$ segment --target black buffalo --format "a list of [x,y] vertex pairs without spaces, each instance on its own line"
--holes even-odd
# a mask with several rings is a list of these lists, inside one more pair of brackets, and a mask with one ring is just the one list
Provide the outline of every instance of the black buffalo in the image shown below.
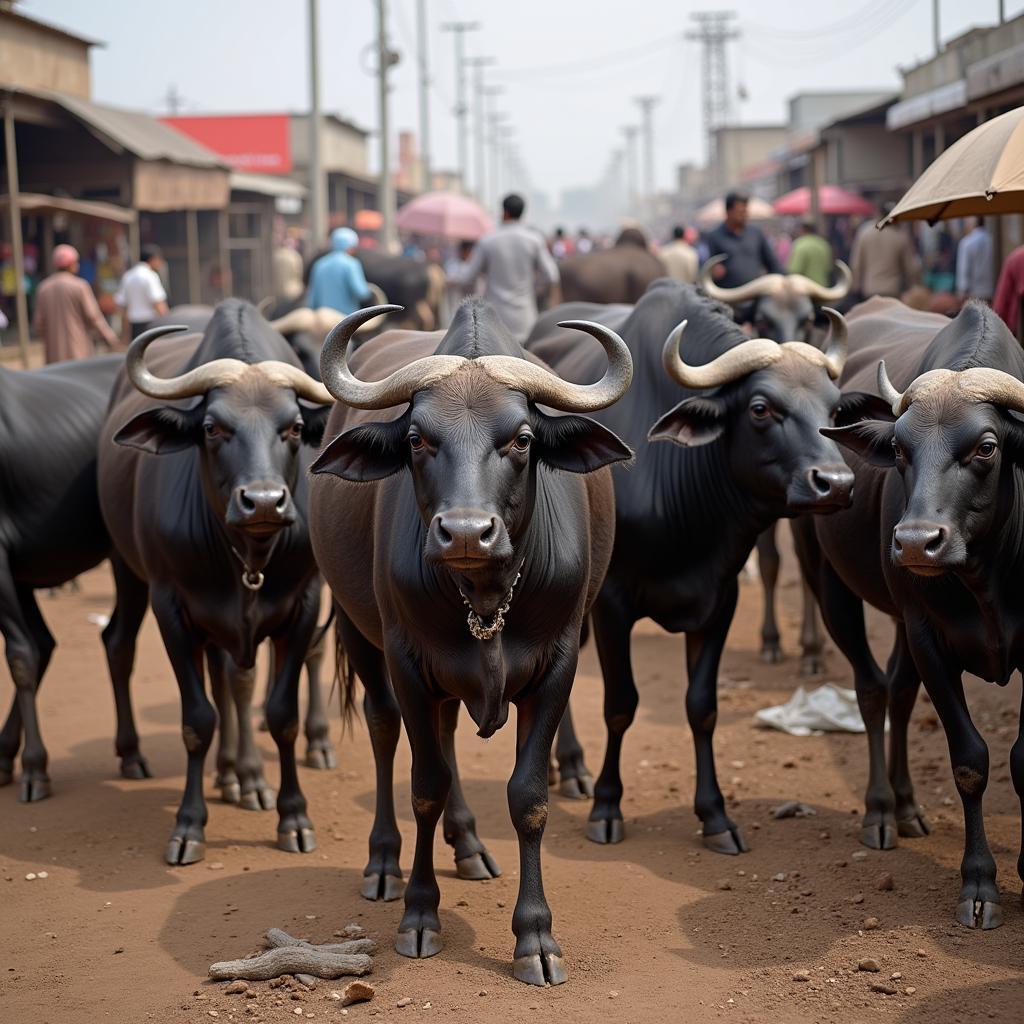
[[[611,317],[633,355],[636,377],[628,396],[596,417],[636,449],[636,466],[628,473],[615,473],[616,539],[610,569],[591,616],[605,683],[605,719],[609,741],[586,834],[596,842],[619,842],[623,837],[620,761],[621,744],[639,703],[630,660],[630,634],[635,621],[649,616],[670,632],[685,632],[689,685],[685,704],[696,747],[697,779],[695,810],[703,825],[705,845],[718,852],[736,854],[748,848],[737,826],[727,815],[714,768],[712,738],[716,720],[718,664],[737,601],[737,576],[761,531],[779,517],[838,510],[848,504],[853,479],[836,446],[818,433],[839,407],[840,396],[835,384],[845,354],[845,326],[839,314],[830,313],[834,335],[827,353],[799,342],[781,345],[766,339],[748,340],[723,307],[683,283],[663,279],[651,287],[631,313],[613,307]],[[557,318],[584,316],[603,322],[600,306],[570,303],[543,315],[526,345],[569,380],[587,381],[598,372],[590,353],[554,327]],[[679,360],[680,339],[689,364]]]
[[[961,676],[966,671],[1004,686],[1024,664],[1024,626],[1019,584],[1024,570],[1024,425],[1024,352],[997,315],[984,304],[970,302],[954,321],[909,309],[893,299],[873,299],[851,314],[851,354],[841,384],[876,393],[863,412],[874,417],[826,431],[851,452],[856,481],[854,506],[829,521],[800,524],[798,549],[816,590],[829,631],[853,667],[858,697],[869,737],[870,773],[862,838],[870,847],[894,847],[897,835],[920,836],[929,830],[914,796],[907,757],[907,725],[921,678],[946,732],[954,779],[965,813],[965,845],[956,918],[967,927],[995,928],[1002,921],[994,862],[983,830],[982,799],[989,775],[989,750],[970,719]],[[869,602],[896,619],[896,643],[884,675],[873,658],[865,636],[862,601]],[[1020,733],[1009,757],[1014,787],[1024,800],[1024,737]],[[887,709],[891,725],[891,762],[886,773],[883,731]],[[1024,878],[1024,857],[1017,868]]]
[[630,452],[610,431],[582,415],[551,416],[538,405],[576,413],[602,407],[622,396],[632,375],[629,355],[615,334],[591,323],[567,324],[596,336],[610,360],[598,384],[580,388],[562,381],[511,340],[488,305],[471,299],[461,305],[447,333],[387,332],[368,342],[353,357],[353,365],[374,384],[356,378],[346,363],[346,342],[361,322],[389,307],[355,313],[335,329],[324,348],[323,380],[339,400],[327,428],[332,439],[314,465],[311,518],[314,549],[338,605],[338,628],[347,653],[366,688],[365,708],[377,763],[377,806],[363,895],[395,898],[399,889],[399,837],[392,800],[392,764],[402,715],[413,751],[412,793],[417,829],[416,850],[395,949],[407,957],[428,957],[440,951],[439,892],[433,866],[434,831],[443,811],[445,839],[453,845],[460,875],[487,878],[498,871],[478,838],[460,789],[454,758],[454,730],[460,702],[466,705],[481,737],[489,737],[507,721],[510,703],[517,705],[518,750],[508,789],[509,809],[520,841],[520,888],[513,919],[516,978],[533,984],[562,983],[566,976],[541,881],[540,846],[547,815],[547,768],[553,736],[567,703],[576,667],[582,622],[602,579],[612,547],[612,487],[607,464],[629,458]]
[[[181,692],[183,738],[188,757],[186,788],[166,854],[169,863],[190,863],[203,858],[207,814],[203,791],[203,766],[217,720],[204,686],[203,653],[222,712],[233,698],[239,710],[248,708],[257,646],[270,637],[279,670],[266,712],[282,765],[277,843],[285,850],[309,851],[315,843],[295,765],[298,678],[315,629],[320,584],[306,528],[307,485],[301,449],[319,443],[331,398],[322,385],[303,372],[289,346],[248,303],[228,299],[218,305],[202,336],[159,338],[176,328],[159,326],[137,337],[129,350],[126,371],[115,388],[99,447],[99,491],[103,514],[116,549],[112,562],[126,623],[114,639],[110,662],[115,685],[127,687],[137,631],[149,599]],[[246,714],[238,715],[241,736],[236,768],[243,806],[265,806],[268,795]],[[227,789],[234,789],[234,780],[221,778]]]
[[[0,786],[13,782],[14,762],[24,733],[20,800],[39,800],[51,794],[51,787],[36,706],[36,693],[55,646],[34,596],[35,589],[59,586],[98,564],[110,554],[110,540],[100,512],[96,479],[96,447],[113,383],[125,359],[120,355],[63,363],[26,373],[0,369],[0,627],[6,642],[6,657],[16,690],[13,706],[0,735]],[[116,744],[124,777],[139,778],[149,775],[139,747],[127,688],[115,689],[118,722]],[[108,651],[125,613],[120,602],[102,636]]]

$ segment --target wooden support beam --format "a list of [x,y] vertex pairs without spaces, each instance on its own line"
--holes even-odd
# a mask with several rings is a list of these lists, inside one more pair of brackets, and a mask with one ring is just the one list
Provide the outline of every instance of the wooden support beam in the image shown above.
[[24,284],[24,259],[19,200],[19,183],[14,118],[11,98],[9,93],[4,105],[4,138],[7,173],[7,187],[9,199],[10,227],[15,280],[15,291],[17,330],[23,365],[29,367],[29,330],[27,301]]

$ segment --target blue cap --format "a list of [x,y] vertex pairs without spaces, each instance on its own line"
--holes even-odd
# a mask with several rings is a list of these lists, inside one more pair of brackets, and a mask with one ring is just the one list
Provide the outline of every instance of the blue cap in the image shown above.
[[346,251],[358,246],[359,239],[356,231],[349,227],[339,227],[334,230],[331,235],[332,248],[335,250]]

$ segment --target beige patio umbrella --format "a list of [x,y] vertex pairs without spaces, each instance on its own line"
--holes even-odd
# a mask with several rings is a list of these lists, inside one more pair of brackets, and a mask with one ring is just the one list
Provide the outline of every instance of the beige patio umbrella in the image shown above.
[[994,118],[972,130],[939,156],[924,172],[888,215],[879,222],[879,228],[896,221],[917,220],[935,221],[957,217],[1024,212],[1024,106]]

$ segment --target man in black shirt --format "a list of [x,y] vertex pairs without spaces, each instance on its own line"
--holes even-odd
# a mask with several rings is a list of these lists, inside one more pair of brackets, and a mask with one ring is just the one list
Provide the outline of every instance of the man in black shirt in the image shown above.
[[723,255],[729,257],[726,261],[715,266],[712,273],[718,285],[729,288],[737,287],[767,273],[784,273],[761,229],[748,223],[748,196],[733,191],[725,197],[725,220],[706,237],[710,256]]

